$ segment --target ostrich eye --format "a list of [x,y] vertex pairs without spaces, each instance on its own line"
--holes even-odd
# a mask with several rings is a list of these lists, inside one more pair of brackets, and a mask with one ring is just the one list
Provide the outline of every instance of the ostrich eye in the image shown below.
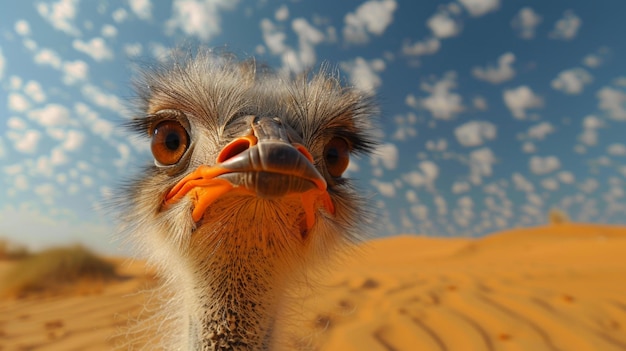
[[327,169],[329,173],[332,177],[341,177],[341,176],[348,166],[349,162],[349,156],[350,148],[348,142],[343,138],[339,137],[335,137],[325,146],[324,153],[324,157]]
[[184,127],[176,121],[168,120],[160,123],[155,127],[152,133],[151,151],[156,161],[163,165],[167,166],[172,165],[178,162],[184,154],[189,145],[189,137]]

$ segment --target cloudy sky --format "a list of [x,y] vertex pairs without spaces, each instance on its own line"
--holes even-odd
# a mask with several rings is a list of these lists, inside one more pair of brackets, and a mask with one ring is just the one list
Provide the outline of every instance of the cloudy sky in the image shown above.
[[593,1],[584,0],[518,1],[484,0],[428,1],[391,0],[347,1],[188,0],[158,1],[150,0],[100,1],[61,0],[57,1],[17,1],[0,13],[0,234],[34,247],[79,241],[111,253],[120,245],[111,241],[115,220],[101,206],[123,179],[131,179],[140,165],[152,162],[147,145],[129,137],[118,125],[130,117],[128,106],[133,94],[128,84],[136,63],[163,59],[168,49],[182,42],[229,48],[243,57],[254,55],[282,72],[296,72],[328,62],[340,69],[347,83],[377,95],[382,111],[378,157],[353,160],[348,173],[369,191],[380,216],[379,236],[407,233],[452,236],[479,236],[506,228],[543,224],[550,208],[561,208],[575,221],[626,224],[626,43],[624,39],[626,2],[617,0]]

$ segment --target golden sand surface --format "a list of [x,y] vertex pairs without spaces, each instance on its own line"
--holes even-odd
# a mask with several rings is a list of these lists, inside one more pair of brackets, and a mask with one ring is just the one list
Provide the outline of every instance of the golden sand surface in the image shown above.
[[[595,225],[561,224],[502,232],[479,239],[455,238],[437,238],[409,235],[373,240],[363,244],[357,255],[337,267],[315,290],[300,301],[303,312],[292,322],[298,329],[297,343],[310,350],[368,350],[377,351],[412,350],[429,351],[464,350],[601,351],[626,350],[626,228]],[[118,340],[119,330],[140,312],[145,295],[135,292],[147,282],[141,262],[119,266],[130,279],[108,284],[97,294],[33,298],[0,302],[0,350],[110,350]]]

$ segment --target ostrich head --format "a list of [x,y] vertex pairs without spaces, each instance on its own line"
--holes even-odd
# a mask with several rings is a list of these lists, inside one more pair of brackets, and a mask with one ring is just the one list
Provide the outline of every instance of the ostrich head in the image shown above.
[[171,62],[144,71],[136,82],[141,115],[131,122],[132,129],[149,140],[154,160],[123,195],[128,203],[121,218],[123,226],[162,276],[171,297],[169,307],[164,313],[175,329],[166,331],[174,336],[166,348],[186,350],[267,350],[276,347],[274,331],[285,293],[306,269],[335,257],[338,248],[358,238],[366,219],[364,198],[344,175],[351,154],[369,151],[372,145],[370,118],[375,111],[368,96],[345,86],[325,71],[311,77],[286,78],[260,67],[252,60],[239,61],[233,57],[215,54],[207,50],[195,54],[175,55]]

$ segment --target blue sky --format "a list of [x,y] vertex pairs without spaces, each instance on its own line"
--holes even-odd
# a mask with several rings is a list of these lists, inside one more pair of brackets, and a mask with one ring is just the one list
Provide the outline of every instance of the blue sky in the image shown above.
[[382,142],[374,158],[353,160],[348,175],[359,179],[379,214],[378,236],[408,233],[448,236],[478,236],[508,228],[544,224],[550,208],[561,208],[575,221],[626,224],[626,41],[625,2],[573,0],[531,1],[472,0],[442,1],[371,0],[367,1],[304,1],[152,0],[100,1],[60,0],[54,1],[15,2],[0,13],[0,228],[0,234],[34,247],[80,241],[102,251],[114,252],[120,243],[113,242],[114,218],[101,205],[125,179],[132,179],[141,165],[152,161],[146,145],[125,133],[119,125],[131,116],[128,108],[133,94],[129,83],[136,63],[156,61],[181,42],[226,48],[244,57],[253,55],[284,73],[295,72],[327,62],[339,68],[347,83],[376,94],[381,107],[380,134]]

